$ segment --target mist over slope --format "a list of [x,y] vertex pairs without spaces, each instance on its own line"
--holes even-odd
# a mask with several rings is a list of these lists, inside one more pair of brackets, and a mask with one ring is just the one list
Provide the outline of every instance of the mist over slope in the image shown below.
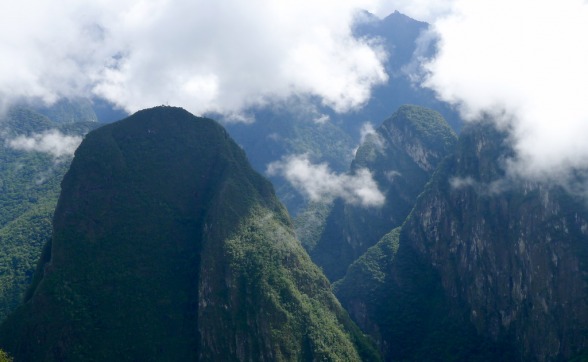
[[51,221],[54,209],[58,199],[61,179],[67,170],[75,149],[85,133],[97,126],[95,122],[83,122],[89,118],[83,117],[77,122],[69,123],[65,120],[76,120],[79,114],[75,112],[70,113],[70,109],[62,108],[53,113],[61,115],[61,122],[55,122],[32,108],[23,106],[16,106],[0,117],[0,320],[2,320],[21,303],[25,292],[31,282],[38,258],[44,245],[51,236]]
[[[336,281],[344,276],[348,266],[392,229],[401,225],[412,209],[417,198],[442,160],[454,150],[456,139],[455,134],[439,113],[418,106],[406,105],[401,107],[373,133],[367,135],[358,150],[351,166],[352,171],[363,169],[370,171],[384,197],[384,203],[370,207],[349,204],[340,199],[333,202],[329,207],[330,211],[323,219],[322,232],[302,239],[303,244],[316,264],[320,266],[331,281]],[[314,212],[313,208],[322,207],[313,205],[297,218],[297,230],[303,235],[313,221],[304,219]]]

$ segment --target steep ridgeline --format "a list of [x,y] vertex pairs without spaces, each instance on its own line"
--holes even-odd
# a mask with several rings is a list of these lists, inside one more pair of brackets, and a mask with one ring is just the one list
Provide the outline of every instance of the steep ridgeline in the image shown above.
[[[321,267],[328,278],[334,282],[344,276],[348,266],[393,228],[399,226],[410,212],[418,196],[441,160],[453,150],[456,140],[456,136],[438,112],[415,106],[404,105],[380,126],[375,134],[369,135],[357,151],[355,159],[351,165],[352,170],[366,168],[371,171],[380,189],[386,196],[385,204],[381,207],[365,207],[347,204],[340,200],[336,201],[326,219],[322,232],[305,239],[303,242],[314,262]],[[297,222],[297,228],[302,234],[304,228],[309,227],[303,222]]]
[[[414,85],[414,72],[410,71],[421,57],[432,55],[435,46],[431,46],[428,52],[415,54],[422,45],[418,41],[420,34],[428,29],[429,25],[396,12],[382,19],[368,13],[357,16],[353,29],[354,36],[359,39],[374,39],[389,56],[382,64],[389,78],[387,82],[375,85],[370,90],[371,95],[362,106],[349,112],[336,111],[326,105],[326,101],[318,97],[289,98],[286,102],[269,102],[261,106],[252,107],[243,111],[244,117],[219,117],[229,133],[244,149],[249,157],[254,168],[260,172],[265,172],[268,164],[291,154],[309,154],[314,163],[328,163],[331,169],[341,173],[347,170],[352,157],[352,149],[359,142],[360,129],[366,121],[378,123],[387,118],[403,104],[417,104],[440,112],[454,130],[461,128],[461,120],[455,111],[446,103],[439,101],[432,90]],[[271,177],[277,193],[293,217],[305,209],[308,203],[283,177]]]
[[428,360],[435,359],[463,361],[483,360],[520,361],[559,361],[579,357],[588,347],[588,292],[586,278],[588,267],[588,211],[584,202],[567,194],[559,187],[535,183],[506,181],[502,167],[504,159],[513,154],[506,142],[506,136],[489,125],[475,125],[462,132],[456,154],[443,162],[402,227],[391,232],[348,269],[347,277],[335,286],[336,293],[357,323],[377,340],[386,360]]
[[195,117],[180,108],[160,107],[142,111],[122,121],[105,126],[87,135],[62,183],[62,190],[54,218],[52,244],[44,251],[35,281],[24,305],[8,318],[0,329],[0,347],[15,356],[17,361],[122,361],[183,361],[378,360],[377,354],[331,293],[328,281],[312,263],[294,236],[287,213],[275,197],[271,184],[250,168],[243,152],[213,120]]
[[37,152],[30,150],[22,150],[10,145],[15,139],[28,137],[32,140],[37,135],[56,130],[65,135],[80,137],[96,126],[96,122],[80,122],[64,124],[55,122],[30,108],[20,106],[11,108],[0,117],[0,322],[22,302],[24,294],[32,279],[36,264],[44,245],[51,236],[51,220],[59,194],[59,184],[68,167],[72,157],[68,155],[62,155],[57,159],[46,152]]

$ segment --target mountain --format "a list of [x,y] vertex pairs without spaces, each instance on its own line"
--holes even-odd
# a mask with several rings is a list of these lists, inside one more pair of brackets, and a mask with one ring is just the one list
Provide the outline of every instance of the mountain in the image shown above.
[[[383,64],[389,78],[388,82],[373,87],[371,97],[358,108],[345,113],[338,113],[321,103],[319,99],[308,97],[295,98],[279,103],[275,102],[243,110],[240,120],[246,120],[247,124],[240,123],[233,117],[214,115],[210,116],[218,117],[229,133],[246,152],[256,170],[263,173],[269,163],[293,154],[309,154],[313,163],[328,163],[331,169],[338,172],[345,172],[353,158],[353,150],[360,141],[360,130],[366,122],[377,124],[388,118],[403,104],[413,104],[439,111],[455,131],[462,127],[460,117],[449,105],[438,100],[432,91],[415,85],[409,70],[415,67],[418,57],[431,56],[434,52],[434,43],[425,52],[419,49],[418,39],[421,33],[428,30],[429,25],[396,12],[381,20],[368,12],[358,16],[353,31],[354,35],[359,39],[369,39],[377,41],[388,55]],[[305,199],[281,177],[271,177],[278,195],[293,216],[304,210],[309,201]]]
[[139,112],[119,122],[107,125],[88,134],[78,149],[70,168],[62,182],[62,190],[53,220],[53,235],[40,260],[37,275],[25,302],[0,328],[0,347],[22,361],[138,360],[142,361],[233,360],[379,360],[372,346],[350,319],[331,292],[328,281],[311,261],[294,236],[288,215],[275,196],[271,184],[249,167],[244,153],[219,125],[210,119],[198,118],[179,108],[158,107]]
[[[322,113],[314,104],[299,100],[293,103],[281,104],[275,104],[271,106],[253,108],[249,110],[255,122],[251,124],[230,122],[225,119],[224,124],[227,130],[236,141],[243,147],[251,161],[253,167],[259,172],[264,172],[269,164],[287,155],[294,154],[309,154],[313,160],[327,162],[333,170],[341,172],[345,170],[352,158],[352,150],[354,146],[353,138],[342,129],[340,124],[334,123],[326,113]],[[287,206],[290,213],[295,214],[305,206],[307,202],[292,186],[281,178],[269,176],[281,201]]]
[[585,276],[588,270],[588,211],[586,203],[554,185],[509,180],[503,169],[505,159],[513,155],[505,133],[488,124],[475,124],[462,132],[455,154],[442,163],[401,228],[393,230],[350,267],[347,276],[335,286],[336,294],[358,324],[376,339],[386,360],[539,361],[581,360],[588,349],[588,290]]
[[[415,84],[415,77],[420,76],[417,71],[419,63],[434,56],[436,52],[436,45],[434,41],[426,42],[421,40],[421,35],[428,31],[430,24],[415,20],[395,10],[395,12],[382,19],[368,13],[364,13],[359,18],[354,27],[354,35],[359,38],[377,39],[387,53],[387,58],[383,64],[389,79],[387,83],[373,88],[371,100],[359,111],[362,119],[376,121],[387,118],[396,109],[404,104],[414,104],[435,110],[441,113],[454,130],[459,131],[463,125],[459,116],[451,106],[437,99],[433,91]],[[347,120],[353,122],[353,115]]]
[[31,282],[37,261],[44,245],[51,235],[51,220],[59,193],[59,184],[69,165],[72,157],[64,155],[58,159],[47,153],[16,149],[10,146],[10,142],[20,137],[34,137],[34,135],[56,130],[65,135],[80,137],[96,126],[95,122],[60,123],[48,118],[29,107],[20,106],[9,109],[0,119],[0,322],[21,303],[25,292]]
[[84,98],[65,98],[59,100],[53,104],[49,105],[41,105],[32,107],[35,111],[47,117],[53,121],[59,123],[95,122],[98,122],[98,117],[94,109],[94,105],[90,99]]
[[[403,105],[377,129],[375,133],[367,136],[365,141],[357,151],[351,167],[352,172],[361,169],[368,169],[387,199],[382,207],[364,207],[345,203],[338,199],[326,214],[322,217],[324,221],[320,232],[315,232],[301,240],[315,263],[321,267],[328,278],[334,282],[344,276],[348,266],[392,229],[401,225],[439,163],[453,150],[456,142],[456,136],[447,123],[438,112],[412,105]],[[297,218],[297,234],[308,235],[305,229],[310,227],[307,214],[315,214],[316,204]]]

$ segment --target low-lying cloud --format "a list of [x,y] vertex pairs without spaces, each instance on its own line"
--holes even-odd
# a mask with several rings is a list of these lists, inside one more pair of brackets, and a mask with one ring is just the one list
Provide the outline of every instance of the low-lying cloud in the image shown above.
[[588,168],[588,143],[585,138],[588,133],[588,43],[585,38],[588,33],[588,3],[583,0],[567,0],[556,2],[521,0],[515,2],[503,0],[482,0],[476,1],[456,0],[451,3],[451,11],[433,21],[433,30],[438,39],[438,55],[424,65],[427,74],[424,85],[433,89],[440,98],[455,105],[466,120],[476,120],[489,115],[499,126],[509,130],[516,156],[508,162],[509,175],[527,179],[564,181],[576,170]]
[[58,160],[68,156],[72,156],[82,141],[82,137],[65,135],[57,130],[51,130],[46,132],[29,136],[24,136],[22,135],[6,141],[7,147],[17,150],[29,152],[37,152],[49,154],[54,158]]
[[365,169],[357,170],[354,175],[346,174],[338,174],[330,170],[326,163],[312,164],[307,154],[286,157],[280,161],[274,162],[268,165],[267,172],[270,176],[282,176],[304,195],[313,201],[331,201],[337,198],[341,198],[348,203],[365,207],[375,207],[382,206],[385,201],[385,196],[379,189],[369,170]]
[[0,4],[0,98],[3,102],[15,98],[36,98],[50,103],[62,97],[83,96],[101,96],[130,112],[160,104],[172,104],[182,106],[197,114],[205,112],[238,113],[242,108],[302,94],[318,97],[322,103],[338,112],[344,112],[359,107],[370,98],[372,86],[388,81],[382,63],[386,55],[378,45],[370,40],[353,38],[351,28],[359,9],[378,10],[381,0],[310,1],[234,0],[205,1],[201,0],[93,0],[81,2],[73,0],[39,1],[23,0]]
[[385,140],[380,136],[375,128],[371,122],[365,122],[362,126],[360,130],[360,145],[369,140],[371,142],[380,149],[383,149],[385,146]]

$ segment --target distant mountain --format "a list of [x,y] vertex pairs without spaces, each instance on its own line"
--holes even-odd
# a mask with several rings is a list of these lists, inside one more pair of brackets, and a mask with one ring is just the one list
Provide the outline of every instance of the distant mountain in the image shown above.
[[457,140],[455,134],[444,119],[438,112],[412,105],[403,105],[377,129],[376,133],[367,136],[365,141],[356,152],[356,156],[351,166],[352,171],[365,168],[371,171],[380,189],[387,196],[384,206],[368,208],[344,203],[342,200],[337,200],[323,217],[325,222],[320,231],[309,235],[305,229],[313,226],[314,219],[307,216],[316,213],[316,204],[297,217],[297,233],[303,235],[302,242],[316,264],[320,266],[332,282],[339,279],[345,275],[348,266],[392,229],[400,226],[413,207],[417,197],[421,192],[440,162],[453,151]]
[[455,155],[443,162],[402,227],[392,231],[351,266],[346,277],[335,286],[336,294],[358,324],[376,339],[386,360],[525,361],[553,361],[577,359],[588,349],[588,290],[585,276],[588,270],[588,210],[584,202],[573,197],[557,186],[535,183],[506,181],[501,161],[513,154],[505,134],[488,124],[475,124],[462,132]]
[[331,293],[328,281],[312,263],[294,236],[287,213],[275,197],[271,184],[250,168],[243,152],[219,125],[210,119],[198,118],[179,108],[159,107],[141,111],[126,119],[103,127],[88,134],[80,147],[62,184],[62,190],[53,221],[53,236],[40,261],[37,276],[26,301],[0,328],[0,347],[23,361],[62,360],[66,361],[109,360],[149,361],[230,360],[378,360],[378,355]]
[[[367,121],[377,125],[383,120],[389,118],[402,104],[413,104],[439,111],[454,130],[458,131],[461,127],[461,121],[458,115],[449,105],[438,100],[433,92],[414,84],[409,71],[416,63],[417,40],[422,32],[428,30],[428,24],[415,20],[396,12],[381,20],[367,12],[359,16],[353,32],[357,38],[377,39],[389,55],[385,62],[384,66],[390,78],[388,83],[373,87],[370,99],[360,108],[344,114],[340,114],[325,106],[318,99],[312,98],[291,99],[281,103],[271,103],[266,106],[252,107],[243,111],[245,118],[253,123],[249,124],[235,123],[234,119],[212,115],[219,118],[230,134],[246,152],[256,170],[263,173],[270,162],[276,161],[286,155],[308,153],[313,162],[328,162],[332,170],[344,172],[353,158],[353,150],[360,141],[360,129]],[[274,177],[270,179],[275,185],[279,197],[285,204],[292,215],[296,215],[309,203],[282,178]],[[434,43],[428,50],[418,55],[429,56],[435,52]]]
[[64,156],[57,160],[51,154],[15,149],[8,143],[18,137],[29,137],[56,129],[65,135],[80,137],[96,126],[94,122],[63,123],[54,121],[27,107],[19,106],[10,108],[7,113],[0,117],[0,322],[22,302],[24,294],[31,282],[35,267],[43,246],[51,236],[51,220],[59,193],[61,179],[67,170],[72,157]]
[[[275,104],[266,108],[257,108],[249,110],[255,120],[254,124],[234,123],[224,123],[227,130],[240,146],[245,150],[252,165],[258,172],[265,173],[268,164],[291,154],[308,154],[314,162],[327,162],[333,170],[341,172],[346,170],[353,156],[352,151],[355,143],[352,137],[348,134],[326,114],[320,113],[314,104],[303,104],[294,102],[294,104]],[[306,205],[307,201],[288,183],[279,177],[270,177],[280,199],[287,207],[290,213],[295,214]]]
[[[361,118],[374,122],[388,118],[393,111],[404,104],[414,104],[435,110],[441,113],[454,130],[459,131],[462,126],[462,122],[456,111],[446,103],[439,101],[432,90],[420,87],[415,78],[419,76],[418,70],[419,62],[434,56],[436,52],[436,45],[434,41],[429,43],[420,41],[420,36],[429,30],[429,24],[415,20],[397,11],[382,19],[368,13],[360,16],[354,30],[356,37],[378,39],[389,56],[384,64],[389,80],[386,84],[374,87],[371,99],[359,112]],[[345,116],[348,124],[353,124],[353,115]]]
[[49,105],[40,102],[28,101],[24,101],[13,104],[13,108],[28,109],[46,117],[57,123],[67,123],[90,122],[110,123],[124,118],[128,116],[127,112],[118,108],[113,104],[106,100],[96,97],[91,98],[79,97],[63,98]]
[[94,109],[94,106],[91,100],[86,98],[80,98],[70,99],[64,98],[51,105],[40,105],[31,107],[36,111],[44,115],[53,121],[59,123],[93,122],[98,122],[98,117]]

